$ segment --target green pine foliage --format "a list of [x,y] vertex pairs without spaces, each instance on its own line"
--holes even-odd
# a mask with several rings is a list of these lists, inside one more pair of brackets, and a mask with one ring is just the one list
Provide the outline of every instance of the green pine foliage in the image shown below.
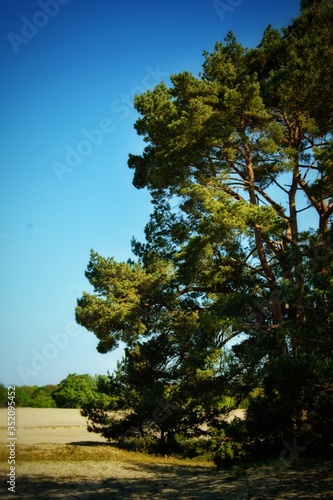
[[[140,116],[134,126],[147,145],[141,155],[129,154],[129,166],[134,172],[134,186],[150,190],[154,210],[145,229],[145,242],[132,241],[134,260],[120,263],[92,252],[86,274],[95,291],[77,300],[76,320],[98,337],[98,352],[106,353],[124,342],[126,346],[125,357],[110,379],[111,387],[119,387],[117,406],[129,410],[118,421],[109,415],[110,406],[85,409],[92,429],[112,439],[135,437],[157,440],[160,453],[182,449],[193,455],[193,439],[213,441],[218,432],[222,437],[211,450],[219,466],[242,458],[276,452],[284,441],[297,436],[308,451],[331,450],[332,444],[332,294],[333,275],[332,226],[333,204],[332,192],[333,42],[333,4],[331,0],[302,2],[302,14],[281,32],[268,26],[258,47],[250,49],[241,46],[231,32],[211,53],[204,52],[203,73],[198,78],[187,72],[171,76],[170,88],[164,82],[136,97],[135,106]],[[236,422],[234,427],[224,426],[225,416],[242,405],[247,407],[245,423]]]

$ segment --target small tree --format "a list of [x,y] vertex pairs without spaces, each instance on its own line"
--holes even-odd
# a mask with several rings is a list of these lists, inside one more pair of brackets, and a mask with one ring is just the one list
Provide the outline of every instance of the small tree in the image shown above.
[[64,380],[60,382],[59,387],[53,394],[53,397],[56,403],[57,407],[64,408],[81,408],[85,405],[92,403],[98,404],[98,401],[102,398],[98,390],[98,380],[90,375],[88,374],[80,375],[74,374],[70,374]]
[[33,392],[31,396],[31,406],[41,408],[55,408],[56,404],[52,394],[58,389],[58,385],[45,385],[47,386],[40,387]]

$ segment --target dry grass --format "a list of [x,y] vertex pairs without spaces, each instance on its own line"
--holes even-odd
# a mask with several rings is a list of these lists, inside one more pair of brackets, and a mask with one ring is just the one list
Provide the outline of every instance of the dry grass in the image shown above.
[[[196,467],[213,468],[213,463],[209,461],[201,460],[180,459],[172,457],[164,457],[145,454],[145,453],[123,450],[112,444],[86,441],[88,442],[84,442],[71,444],[52,444],[52,446],[48,446],[44,443],[40,443],[35,445],[22,445],[18,444],[16,449],[17,455],[17,460],[19,464],[28,461],[39,461],[43,462],[50,461],[55,462],[60,461],[63,465],[67,462],[85,462],[89,461],[98,462],[108,461],[122,463],[146,464],[159,465],[178,465]],[[7,451],[3,448],[0,453],[0,462],[5,462],[7,459]]]

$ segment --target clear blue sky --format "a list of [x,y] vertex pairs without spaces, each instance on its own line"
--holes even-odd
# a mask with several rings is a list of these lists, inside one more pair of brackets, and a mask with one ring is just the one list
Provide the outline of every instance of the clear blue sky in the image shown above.
[[168,75],[187,70],[198,76],[203,61],[202,52],[212,50],[216,41],[222,40],[230,29],[245,46],[258,45],[264,28],[270,23],[279,29],[299,14],[299,0],[223,0],[228,9],[217,11],[212,0],[138,0],[0,0],[1,107],[0,192],[0,238],[1,286],[0,309],[1,348],[0,381],[6,385],[42,385],[59,382],[70,373],[106,374],[107,370],[113,371],[122,351],[104,355],[97,353],[95,335],[73,324],[76,299],[90,286],[84,276],[91,248],[103,255],[123,261],[131,257],[130,240],[134,236],[140,240],[151,210],[148,192],[135,190],[132,184],[132,173],[127,167],[128,154],[142,151],[142,145],[133,128],[136,114],[132,104],[133,95],[153,86],[163,79],[168,83]]

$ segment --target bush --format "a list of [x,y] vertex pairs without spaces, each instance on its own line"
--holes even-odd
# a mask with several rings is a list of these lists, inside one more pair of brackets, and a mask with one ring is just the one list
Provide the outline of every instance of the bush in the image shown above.
[[121,439],[120,444],[122,448],[128,451],[138,451],[143,453],[154,454],[158,453],[158,449],[159,445],[157,438],[152,436],[129,436]]
[[243,447],[243,444],[241,443],[227,438],[225,442],[220,446],[218,450],[216,450],[213,456],[213,460],[217,468],[227,468],[232,466],[239,462],[244,458],[246,454]]
[[166,448],[169,455],[173,453],[182,458],[191,458],[202,457],[200,458],[211,456],[212,450],[212,440],[208,438],[204,437],[188,437],[181,434],[176,434],[169,438],[166,444]]

